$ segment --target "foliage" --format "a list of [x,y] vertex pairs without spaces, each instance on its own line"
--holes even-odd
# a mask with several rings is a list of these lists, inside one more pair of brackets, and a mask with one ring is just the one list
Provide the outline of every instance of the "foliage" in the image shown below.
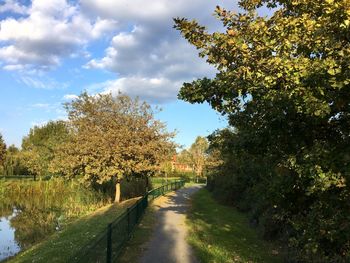
[[198,177],[202,175],[205,168],[207,158],[207,154],[206,152],[208,148],[208,142],[206,138],[199,136],[198,136],[195,141],[191,146],[189,149],[189,153],[190,155],[191,161],[193,164],[194,170]]
[[249,227],[247,216],[230,207],[225,206],[217,202],[206,189],[200,189],[192,198],[192,206],[187,223],[189,227],[189,241],[199,258],[200,262],[258,262],[282,262],[282,258],[280,254],[279,248],[268,242],[265,242],[259,238],[255,230]]
[[65,122],[61,121],[51,121],[46,124],[40,127],[36,126],[32,128],[27,136],[23,138],[22,144],[22,148],[21,157],[24,161],[25,165],[32,174],[37,175],[41,177],[49,175],[49,167],[52,161],[55,157],[58,146],[68,140],[69,134],[67,126]]
[[100,94],[93,97],[84,92],[75,100],[65,105],[68,114],[71,133],[71,139],[59,148],[59,154],[52,164],[51,169],[56,172],[62,173],[69,178],[78,177],[86,184],[92,186],[107,184],[114,181],[118,186],[120,179],[151,174],[158,170],[160,164],[173,150],[173,144],[170,140],[174,135],[166,131],[163,123],[154,119],[152,108],[147,103],[122,95],[114,97],[110,94]]
[[177,154],[176,159],[176,161],[182,164],[190,165],[191,167],[192,163],[191,156],[189,151],[186,149],[185,149],[181,151]]
[[208,142],[206,138],[199,136],[198,136],[195,141],[190,147],[188,150],[185,149],[180,152],[177,156],[177,162],[188,165],[193,168],[193,172],[197,174],[197,176],[199,176],[203,175],[203,172],[206,167],[208,156],[207,152],[208,148]]
[[0,135],[0,167],[2,166],[5,159],[6,151],[6,145],[1,134]]
[[6,152],[6,156],[3,165],[3,175],[8,176],[25,175],[29,175],[30,173],[25,165],[25,163],[21,153],[17,147],[13,145],[10,145],[7,150]]
[[[178,97],[193,103],[207,102],[215,109],[228,116],[232,129],[219,131],[211,136],[211,149],[220,151],[223,164],[218,173],[213,175],[210,186],[213,191],[220,192],[225,200],[251,212],[253,220],[259,222],[265,236],[271,238],[283,238],[295,252],[296,260],[303,261],[318,260],[324,262],[350,260],[350,206],[349,179],[350,159],[349,155],[350,109],[350,5],[348,0],[319,0],[315,1],[299,0],[240,0],[239,4],[243,11],[237,14],[217,6],[216,15],[227,31],[210,33],[195,21],[179,18],[175,19],[175,26],[189,42],[198,48],[201,56],[206,58],[208,63],[216,67],[217,73],[213,79],[203,78],[183,85]],[[268,17],[260,17],[256,11],[265,4],[273,14]]]

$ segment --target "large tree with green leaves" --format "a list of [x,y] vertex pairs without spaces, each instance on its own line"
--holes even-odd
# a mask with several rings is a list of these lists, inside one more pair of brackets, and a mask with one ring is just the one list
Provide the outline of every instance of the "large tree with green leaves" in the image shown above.
[[66,104],[72,136],[70,141],[60,149],[60,157],[56,159],[56,168],[67,176],[72,177],[79,177],[89,185],[103,184],[111,182],[115,182],[115,201],[120,202],[120,181],[124,178],[140,175],[146,176],[158,170],[160,163],[164,161],[174,149],[173,144],[170,140],[174,135],[166,131],[164,124],[154,118],[153,111],[150,105],[137,99],[132,99],[125,95],[112,96],[111,94],[99,94],[93,97],[84,92],[75,100]]
[[58,146],[68,140],[69,136],[69,132],[66,123],[63,121],[51,121],[46,124],[42,126],[36,126],[30,129],[29,134],[23,138],[22,143],[21,159],[24,161],[25,165],[32,174],[36,176],[37,175],[41,177],[49,175],[50,172],[49,169],[52,161],[55,157]]
[[[193,103],[207,102],[215,109],[229,117],[230,124],[236,129],[216,133],[212,137],[212,144],[222,151],[225,164],[222,171],[226,172],[225,181],[216,176],[216,188],[220,185],[231,199],[249,209],[264,222],[264,230],[275,236],[284,233],[288,238],[289,244],[301,252],[298,260],[318,257],[322,261],[350,259],[350,227],[348,220],[350,195],[348,182],[350,178],[350,3],[346,0],[240,0],[239,4],[243,12],[237,13],[217,7],[215,14],[222,22],[225,31],[211,33],[196,22],[181,18],[175,19],[175,26],[189,42],[198,48],[201,56],[217,69],[216,77],[199,79],[183,85],[178,97]],[[263,17],[256,12],[264,5],[271,9],[271,16]]]

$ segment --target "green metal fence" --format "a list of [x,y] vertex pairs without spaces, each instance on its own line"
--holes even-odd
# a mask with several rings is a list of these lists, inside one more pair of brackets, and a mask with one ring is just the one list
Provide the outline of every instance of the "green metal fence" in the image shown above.
[[83,248],[68,261],[71,262],[82,262],[86,263],[90,262],[95,263],[105,262],[110,263],[116,260],[126,242],[130,237],[135,227],[140,220],[146,209],[150,201],[168,192],[179,189],[184,186],[185,182],[184,180],[177,180],[157,188],[150,191],[140,199],[132,206],[130,207],[114,221],[108,225],[106,229],[99,235],[88,245]]

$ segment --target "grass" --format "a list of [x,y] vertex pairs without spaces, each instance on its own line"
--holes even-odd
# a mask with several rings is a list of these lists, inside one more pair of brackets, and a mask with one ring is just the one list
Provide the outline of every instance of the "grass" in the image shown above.
[[95,192],[83,187],[76,181],[71,181],[67,182],[60,178],[57,178],[46,181],[20,180],[0,180],[0,196],[3,200],[2,204],[8,204],[12,205],[15,203],[30,209],[36,206],[40,206],[40,208],[45,209],[52,207],[58,207],[65,212],[65,217],[72,218],[81,216],[93,211],[106,204],[109,200],[100,193]]
[[168,183],[172,181],[180,179],[180,177],[168,177],[167,179],[164,177],[151,177],[151,181],[152,183],[153,189],[157,188],[167,183],[166,182],[168,179]]
[[65,229],[52,235],[42,242],[19,254],[15,257],[9,260],[10,263],[31,262],[69,262],[69,259],[79,251],[83,247],[91,242],[94,238],[96,236],[106,229],[107,224],[114,220],[137,200],[136,198],[125,201],[118,205],[114,204],[103,207],[88,215],[77,220],[71,224],[67,225]]
[[199,260],[204,263],[209,262],[221,262],[225,263],[234,262],[262,262],[267,263],[278,262],[282,262],[282,258],[278,255],[278,251],[274,245],[264,241],[259,238],[255,230],[249,226],[247,216],[239,212],[234,208],[219,204],[206,189],[202,189],[193,195],[191,212],[187,221],[189,228],[189,236],[188,241],[194,249]]

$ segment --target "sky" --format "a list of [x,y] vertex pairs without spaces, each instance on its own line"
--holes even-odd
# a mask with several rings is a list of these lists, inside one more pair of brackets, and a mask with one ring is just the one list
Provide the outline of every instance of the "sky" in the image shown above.
[[183,82],[191,81],[197,78],[214,76],[216,70],[198,57],[198,51],[183,39],[173,27],[173,17],[184,17],[197,20],[208,27],[209,31],[222,30],[222,25],[212,16],[216,4],[237,11],[236,1],[230,0],[154,0],[150,1],[140,0],[83,0],[77,1],[67,0],[0,0],[0,132],[8,145],[13,144],[20,147],[22,139],[34,125],[42,125],[51,120],[66,119],[66,114],[61,104],[73,99],[83,91],[93,95],[101,92],[124,93],[133,97],[137,96],[151,104],[160,106],[163,110],[155,116],[166,123],[170,130],[177,130],[176,142],[187,147],[192,143],[198,135],[205,136],[217,129],[227,126],[227,121],[206,104],[194,105],[177,100],[177,94]]

